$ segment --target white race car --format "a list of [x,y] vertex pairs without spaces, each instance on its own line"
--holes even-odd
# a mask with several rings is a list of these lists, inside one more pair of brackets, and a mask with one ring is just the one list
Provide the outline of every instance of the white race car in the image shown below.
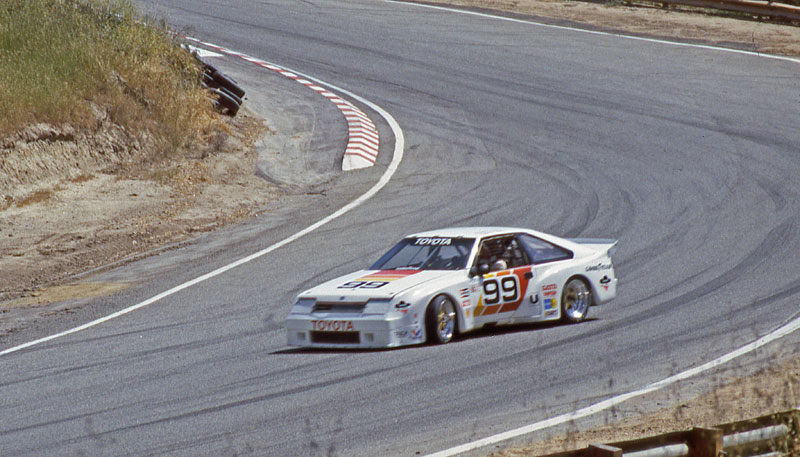
[[398,243],[369,268],[327,282],[299,294],[286,320],[288,345],[305,347],[350,348],[392,347],[427,342],[443,344],[449,342],[456,332],[467,332],[489,324],[505,324],[560,320],[575,323],[585,320],[590,306],[606,303],[615,297],[617,283],[611,258],[618,241],[602,239],[565,239],[531,230],[515,228],[477,227],[473,228],[451,228],[410,235]]

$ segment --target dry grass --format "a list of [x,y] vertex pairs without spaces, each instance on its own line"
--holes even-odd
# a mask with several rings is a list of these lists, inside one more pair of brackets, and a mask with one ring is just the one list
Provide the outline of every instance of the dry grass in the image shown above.
[[97,128],[92,106],[107,108],[113,122],[133,132],[140,132],[154,138],[158,146],[155,155],[168,156],[177,151],[199,143],[198,136],[210,131],[213,118],[209,113],[208,102],[198,83],[199,66],[163,25],[141,23],[132,5],[127,0],[4,0],[0,6],[0,65],[4,70],[0,74],[0,138],[4,138],[31,124],[69,125],[83,131]]

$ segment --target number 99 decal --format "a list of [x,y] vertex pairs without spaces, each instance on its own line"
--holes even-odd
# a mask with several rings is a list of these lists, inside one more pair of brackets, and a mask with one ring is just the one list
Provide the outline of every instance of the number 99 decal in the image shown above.
[[343,289],[376,289],[384,286],[388,284],[388,281],[350,281],[336,288]]
[[486,279],[483,284],[484,302],[487,305],[492,305],[500,303],[513,302],[519,299],[519,287],[517,275],[510,275],[497,278]]

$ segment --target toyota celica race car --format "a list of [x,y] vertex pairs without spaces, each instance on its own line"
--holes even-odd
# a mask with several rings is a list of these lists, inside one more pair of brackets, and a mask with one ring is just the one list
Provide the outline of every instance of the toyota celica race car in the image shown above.
[[301,347],[362,348],[391,347],[429,342],[441,344],[448,343],[457,332],[462,333],[490,324],[508,324],[547,321],[581,322],[586,319],[590,306],[603,304],[615,298],[617,283],[611,257],[618,241],[602,239],[565,239],[531,230],[514,228],[477,227],[441,229],[407,236],[367,269],[340,277],[301,293],[297,298],[286,320],[288,345]]

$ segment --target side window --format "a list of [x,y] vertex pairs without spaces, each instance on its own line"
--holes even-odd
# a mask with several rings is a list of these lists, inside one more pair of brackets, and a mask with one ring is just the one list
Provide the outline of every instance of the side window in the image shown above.
[[530,264],[528,256],[525,250],[520,245],[514,236],[501,236],[482,240],[476,263],[477,265],[486,264],[490,266],[491,271],[496,271],[514,268]]
[[567,259],[571,259],[574,254],[570,251],[527,234],[523,234],[519,236],[519,242],[527,253],[533,264],[537,264]]

